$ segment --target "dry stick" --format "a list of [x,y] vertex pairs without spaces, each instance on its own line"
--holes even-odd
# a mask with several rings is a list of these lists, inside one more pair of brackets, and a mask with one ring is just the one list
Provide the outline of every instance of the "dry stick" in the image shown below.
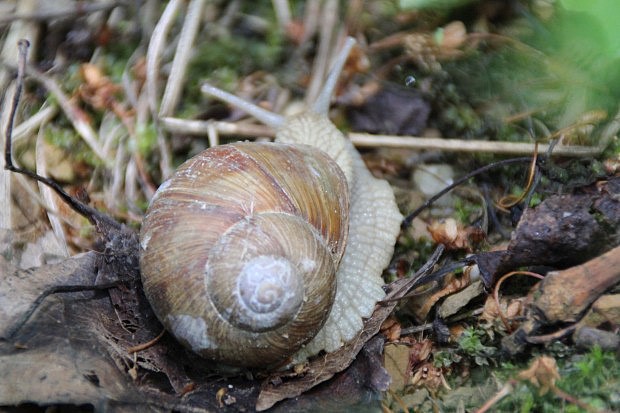
[[54,105],[48,105],[44,104],[42,108],[38,112],[22,122],[13,129],[13,142],[17,142],[30,136],[37,130],[41,128],[41,125],[48,123],[58,112],[58,106]]
[[210,128],[214,128],[219,135],[231,135],[247,137],[255,137],[259,136],[272,138],[276,135],[273,128],[264,125],[227,122],[210,120],[209,121],[195,120],[189,120],[171,117],[165,117],[160,119],[162,127],[167,131],[171,133],[189,135],[204,135],[208,136]]
[[[38,186],[42,201],[47,211],[47,217],[52,229],[62,251],[62,256],[69,257],[69,252],[67,244],[67,237],[62,225],[60,217],[58,215],[58,199],[53,196],[54,191],[39,181]],[[47,169],[45,153],[44,128],[42,127],[38,131],[35,147],[35,152],[36,168],[37,174],[47,175]]]
[[[383,147],[426,150],[438,150],[454,152],[491,153],[509,155],[523,155],[532,154],[536,143],[525,143],[435,138],[408,136],[378,135],[352,132],[347,134],[355,146],[372,148]],[[273,137],[276,133],[270,128],[262,125],[248,124],[243,124],[221,121],[205,121],[189,120],[171,117],[165,117],[161,119],[162,125],[168,132],[202,136],[207,134],[207,129],[209,122],[213,122],[218,132],[222,135],[260,136]],[[573,157],[594,156],[600,154],[604,149],[604,145],[594,147],[588,146],[566,145],[555,145],[551,156],[568,156]],[[546,144],[539,144],[539,152],[548,152],[550,145]]]
[[530,193],[531,195],[531,189],[535,182],[535,178],[537,169],[536,166],[539,152],[538,151],[538,143],[536,143],[533,156],[531,162],[525,187],[522,192],[519,196],[508,195],[500,199],[497,203],[498,206],[506,210],[515,206],[522,202]]
[[83,284],[77,285],[62,285],[52,286],[43,291],[33,302],[28,309],[13,326],[6,330],[6,335],[4,338],[9,340],[13,338],[29,320],[36,310],[48,296],[60,293],[82,292],[89,291],[98,291],[107,290],[111,288],[117,287],[129,280],[118,278],[120,279],[107,283],[92,285],[87,285]]
[[[384,147],[431,150],[432,149],[439,150],[465,152],[481,152],[501,154],[533,154],[535,143],[504,142],[494,141],[468,140],[436,138],[406,136],[378,135],[363,133],[349,133],[348,135],[353,143],[359,147]],[[556,145],[553,154],[557,156],[594,156],[599,154],[606,148],[602,145],[600,146]],[[549,144],[539,144],[539,152],[548,152]]]
[[317,29],[320,19],[320,12],[321,2],[317,1],[307,1],[304,7],[304,13],[302,27],[304,28],[304,32],[300,44],[306,43],[309,39],[313,38],[316,33]]

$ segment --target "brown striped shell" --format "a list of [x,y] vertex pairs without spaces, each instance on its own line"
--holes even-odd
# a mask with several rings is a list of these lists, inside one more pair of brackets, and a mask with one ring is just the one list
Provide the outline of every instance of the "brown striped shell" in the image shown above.
[[144,290],[158,318],[178,340],[202,356],[230,365],[265,367],[284,363],[320,330],[328,317],[336,292],[335,274],[344,253],[348,231],[349,193],[346,180],[339,166],[321,150],[308,146],[277,143],[237,143],[209,148],[186,162],[159,188],[148,209],[140,233],[141,248],[140,263]]

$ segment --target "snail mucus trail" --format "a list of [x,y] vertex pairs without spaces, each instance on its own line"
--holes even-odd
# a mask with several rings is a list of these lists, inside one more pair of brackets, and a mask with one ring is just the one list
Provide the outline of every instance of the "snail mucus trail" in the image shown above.
[[226,365],[265,368],[303,361],[321,351],[333,352],[353,338],[363,328],[363,318],[371,315],[375,305],[384,295],[381,273],[389,263],[402,218],[396,206],[393,193],[387,182],[374,178],[351,143],[327,118],[329,102],[337,80],[354,42],[350,37],[339,55],[320,95],[313,107],[298,115],[285,117],[272,113],[207,84],[202,85],[203,92],[244,110],[277,131],[274,143],[236,143],[210,148],[182,164],[172,177],[162,184],[151,201],[140,231],[140,266],[144,291],[158,318],[177,340],[200,355]]

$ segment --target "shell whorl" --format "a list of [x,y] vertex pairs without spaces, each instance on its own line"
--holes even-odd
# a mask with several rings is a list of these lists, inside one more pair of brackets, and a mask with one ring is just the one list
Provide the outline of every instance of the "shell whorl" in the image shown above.
[[312,147],[265,143],[237,143],[208,149],[182,165],[171,179],[162,185],[151,202],[141,229],[141,268],[144,290],[159,319],[180,341],[199,354],[226,364],[262,367],[282,363],[319,331],[328,316],[336,291],[335,272],[344,253],[348,231],[348,187],[340,169],[327,155]]

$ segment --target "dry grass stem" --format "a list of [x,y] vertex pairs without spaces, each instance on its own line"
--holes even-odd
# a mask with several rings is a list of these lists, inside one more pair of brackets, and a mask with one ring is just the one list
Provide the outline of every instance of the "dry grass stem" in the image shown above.
[[[52,189],[38,181],[38,187],[42,202],[46,209],[49,222],[63,254],[67,258],[69,254],[67,243],[67,237],[60,219],[58,215],[58,198],[54,193]],[[47,176],[47,169],[43,128],[40,128],[37,136],[35,152],[36,166],[37,173],[43,176]]]
[[[113,1],[111,2],[105,2],[87,3],[75,5],[75,7],[57,10],[56,7],[50,7],[42,11],[34,11],[26,12],[19,9],[17,12],[5,15],[0,17],[0,25],[11,23],[17,20],[42,21],[60,18],[68,18],[76,16],[80,16],[102,11],[110,10],[116,7],[124,5],[127,2],[119,1]],[[23,0],[17,3],[24,3]]]
[[75,130],[91,149],[98,158],[104,162],[104,164],[109,165],[110,161],[106,152],[102,146],[96,133],[85,118],[81,110],[70,101],[56,81],[56,80],[48,76],[29,66],[27,68],[27,74],[45,87],[49,93],[53,95],[59,104],[65,115],[72,124]]
[[[165,47],[167,36],[174,24],[175,18],[181,7],[184,2],[180,0],[171,0],[166,6],[152,33],[147,52],[146,59],[146,87],[149,106],[153,120],[157,126],[159,109],[158,101],[159,97],[159,88],[158,84],[160,72],[160,65],[163,52]],[[173,173],[170,151],[161,133],[158,133],[158,137],[157,141],[161,157],[160,167],[164,179]]]
[[319,43],[316,57],[312,69],[310,81],[306,91],[305,99],[306,103],[315,102],[322,87],[326,74],[329,69],[329,58],[332,51],[333,38],[338,18],[338,1],[334,0],[326,0],[321,13],[321,24],[319,30]]
[[[4,42],[0,54],[0,61],[5,62],[14,62],[17,54],[17,44],[20,39],[29,39],[31,43],[29,55],[36,55],[38,48],[37,38],[39,40],[40,26],[33,22],[29,22],[18,20],[11,20],[11,25],[7,33],[3,34],[3,38]],[[17,13],[29,14],[35,12],[39,7],[39,0],[23,0],[16,3]],[[13,76],[12,69],[8,70],[4,67],[0,69],[0,90],[5,90],[8,84],[11,80]]]
[[25,120],[13,129],[13,143],[15,144],[21,140],[31,136],[45,124],[49,122],[58,112],[58,106],[44,104],[44,106],[36,113]]
[[159,113],[160,117],[171,115],[179,102],[186,76],[187,67],[191,57],[196,37],[199,30],[203,12],[206,0],[192,0],[189,5],[185,16],[185,20],[181,31],[176,50],[160,106]]
[[273,7],[276,15],[276,17],[280,30],[285,31],[291,22],[292,19],[291,14],[290,6],[288,0],[272,0]]

